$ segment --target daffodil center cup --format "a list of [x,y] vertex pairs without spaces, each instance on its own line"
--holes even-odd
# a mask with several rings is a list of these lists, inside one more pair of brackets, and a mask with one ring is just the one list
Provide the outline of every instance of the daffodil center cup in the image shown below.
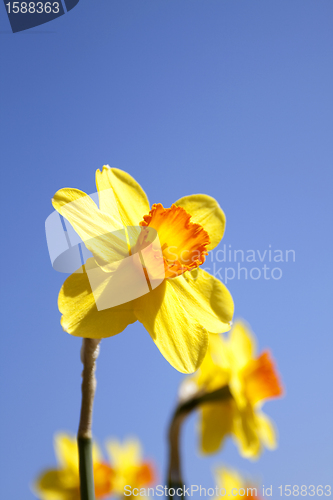
[[152,264],[154,260],[159,261],[162,257],[164,266],[165,278],[173,278],[178,276],[189,270],[192,270],[204,263],[205,257],[208,253],[207,248],[210,242],[209,235],[200,224],[191,222],[191,215],[187,213],[184,208],[173,205],[169,208],[165,208],[160,204],[154,204],[148,215],[143,216],[143,221],[139,224],[144,228],[153,228],[157,232],[162,255],[152,247],[148,263]]

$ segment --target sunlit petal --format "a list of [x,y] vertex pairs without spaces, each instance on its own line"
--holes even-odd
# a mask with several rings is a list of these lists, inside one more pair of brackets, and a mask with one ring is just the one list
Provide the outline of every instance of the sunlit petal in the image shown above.
[[208,403],[204,404],[201,411],[200,431],[201,441],[201,451],[205,454],[209,454],[216,453],[220,448],[224,439],[232,430],[234,409],[233,408],[233,401],[222,401],[224,402]]
[[208,195],[198,194],[184,197],[175,202],[175,205],[183,207],[192,217],[192,222],[200,224],[210,236],[210,243],[207,248],[210,250],[216,247],[222,239],[225,228],[225,216],[217,201]]
[[180,302],[186,311],[199,323],[207,330],[211,333],[221,333],[230,330],[234,307],[232,298],[226,287],[217,279],[202,269],[199,268],[191,272],[188,272],[181,276],[169,281],[177,294]]
[[[88,338],[103,338],[115,335],[121,332],[130,324],[135,322],[136,318],[133,313],[132,303],[130,302],[101,310],[97,310],[96,301],[101,296],[108,293],[108,286],[113,290],[112,281],[112,273],[105,273],[96,266],[93,259],[88,259],[86,266],[69,276],[63,285],[60,291],[58,301],[59,310],[62,314],[61,323],[65,331],[73,335]],[[91,270],[102,275],[98,286],[93,293],[86,270]]]
[[119,169],[104,166],[101,173],[100,169],[96,171],[96,185],[99,193],[100,209],[113,217],[115,209],[113,198],[108,195],[108,190],[112,188],[116,201],[117,205],[122,221],[125,226],[137,226],[142,219],[143,215],[149,212],[149,202],[145,193],[139,184],[127,173]]
[[134,313],[137,318],[145,327],[151,336],[160,351],[173,367],[179,371],[185,373],[193,373],[200,365],[205,355],[208,345],[208,334],[204,327],[197,321],[196,317],[191,315],[191,312],[187,311],[180,298],[175,287],[172,284],[171,280],[166,280],[154,290],[148,294],[141,297],[134,302]]

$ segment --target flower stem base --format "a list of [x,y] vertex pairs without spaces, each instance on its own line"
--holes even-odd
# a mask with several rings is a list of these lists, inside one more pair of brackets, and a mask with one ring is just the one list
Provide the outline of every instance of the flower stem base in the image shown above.
[[88,438],[78,437],[79,463],[80,484],[80,488],[81,500],[95,500],[94,485],[93,471],[92,450],[92,439]]

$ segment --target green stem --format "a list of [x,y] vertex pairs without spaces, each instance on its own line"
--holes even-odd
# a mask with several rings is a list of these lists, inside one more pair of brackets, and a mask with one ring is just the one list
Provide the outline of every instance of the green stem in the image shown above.
[[80,420],[77,439],[79,455],[79,464],[80,486],[81,500],[95,500],[93,469],[92,446],[92,420],[93,404],[96,387],[96,380],[95,376],[96,362],[99,352],[99,344],[100,340],[83,338],[81,353],[81,360],[83,364],[82,381],[82,396]]
[[92,454],[92,439],[88,438],[78,437],[79,464],[80,486],[81,500],[95,500],[94,487],[93,467]]
[[[169,457],[168,478],[167,483],[169,489],[173,488],[175,491],[179,488],[183,489],[184,485],[182,478],[181,463],[180,448],[179,444],[182,425],[188,415],[194,410],[201,405],[210,402],[214,402],[226,400],[232,398],[229,387],[230,386],[226,385],[218,389],[209,393],[199,392],[186,401],[181,403],[177,406],[170,423],[168,436],[169,440]],[[169,498],[179,498],[184,499],[185,495],[177,495],[177,493],[172,496],[170,494]]]

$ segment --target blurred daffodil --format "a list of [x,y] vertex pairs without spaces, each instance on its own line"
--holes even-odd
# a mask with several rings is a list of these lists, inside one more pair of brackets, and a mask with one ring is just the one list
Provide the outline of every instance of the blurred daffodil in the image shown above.
[[260,500],[257,487],[252,484],[248,481],[243,478],[237,471],[232,469],[223,467],[220,467],[215,469],[215,479],[217,487],[217,495],[216,500],[222,496],[227,496],[231,497],[236,500],[251,498],[255,498],[258,500]]
[[[96,170],[96,182],[99,199],[99,209],[90,196],[76,189],[65,188],[57,192],[52,200],[54,208],[67,219],[92,253],[93,258],[88,259],[85,265],[67,279],[60,291],[58,303],[64,330],[73,335],[90,338],[103,338],[118,334],[137,319],[144,325],[162,354],[178,371],[191,374],[199,367],[207,351],[209,334],[229,331],[233,313],[233,302],[230,294],[222,283],[199,267],[205,260],[207,253],[219,243],[224,233],[225,217],[217,202],[207,195],[193,195],[182,198],[168,209],[157,203],[150,208],[146,195],[138,183],[128,173],[104,166],[102,171]],[[147,279],[160,277],[161,262],[163,269],[163,280],[159,285],[142,294],[113,307],[97,308],[96,301],[101,302],[116,290],[130,291],[135,281],[135,266],[122,274],[121,282],[116,282],[114,261],[122,262],[129,248],[133,255],[139,243],[144,250],[149,231],[156,232],[159,239],[161,254],[156,251],[146,252],[144,261],[140,265],[140,273],[143,267]],[[98,283],[92,291],[90,278],[92,270]],[[123,239],[119,236],[124,229],[128,232]],[[137,236],[132,246],[133,234]]]
[[281,382],[270,354],[267,350],[257,357],[254,337],[249,328],[244,322],[236,321],[227,340],[220,336],[211,336],[207,354],[198,372],[193,376],[185,380],[182,392],[188,386],[193,391],[193,385],[198,391],[210,392],[228,384],[232,398],[221,401],[206,403],[201,407],[201,423],[200,427],[201,447],[204,453],[213,453],[218,451],[227,435],[232,435],[236,441],[242,456],[255,459],[260,453],[263,445],[272,450],[276,447],[276,434],[273,423],[261,410],[263,403],[270,398],[275,398],[282,395]]
[[115,496],[123,498],[125,492],[127,498],[131,498],[130,493],[134,491],[135,493],[139,492],[141,488],[146,488],[154,483],[156,479],[154,467],[151,462],[143,460],[142,455],[142,451],[140,443],[137,439],[128,439],[122,444],[116,440],[109,440],[106,445],[114,475],[113,490]]
[[[55,437],[54,443],[57,460],[59,465],[58,468],[45,470],[37,479],[33,488],[36,496],[42,500],[80,500],[80,486],[77,442],[75,437],[62,433],[58,433]],[[94,443],[93,450],[93,467],[94,473],[95,495],[96,499],[102,499],[108,497],[112,491],[112,485],[114,473],[110,465],[102,461],[101,455],[98,447]]]

